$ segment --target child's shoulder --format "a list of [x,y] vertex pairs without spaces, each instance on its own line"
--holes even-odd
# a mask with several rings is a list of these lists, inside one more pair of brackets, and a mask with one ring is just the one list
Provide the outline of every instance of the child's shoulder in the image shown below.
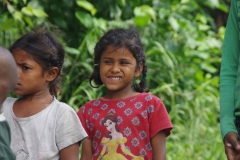
[[74,109],[66,103],[64,102],[62,102],[56,99],[54,99],[53,106],[57,108],[59,110],[65,111],[68,110],[74,111]]
[[88,107],[97,106],[102,102],[116,102],[116,103],[120,101],[130,101],[128,100],[132,101],[134,98],[134,100],[138,99],[141,100],[154,102],[159,103],[163,103],[161,99],[155,95],[154,95],[150,93],[142,92],[144,93],[139,93],[139,94],[132,97],[126,98],[127,99],[112,100],[106,99],[102,97],[97,99],[91,100],[85,103],[82,107]]
[[46,114],[50,114],[57,118],[58,120],[61,117],[66,117],[77,116],[76,113],[76,111],[70,106],[64,102],[62,102],[56,99],[54,99],[54,100],[48,107]]
[[7,97],[4,102],[2,106],[2,110],[4,110],[8,108],[10,109],[11,107],[9,106],[13,106],[13,103],[17,100],[19,99],[17,98]]
[[18,98],[8,97],[7,97],[4,102],[5,103],[16,102],[14,101],[18,100]]
[[96,104],[101,102],[102,100],[102,98],[97,98],[99,99],[94,99],[87,102],[82,106],[86,106],[84,107],[88,106],[92,106]]
[[162,100],[158,97],[157,96],[150,93],[142,92],[144,93],[140,93],[138,96],[146,101],[158,101],[162,102]]

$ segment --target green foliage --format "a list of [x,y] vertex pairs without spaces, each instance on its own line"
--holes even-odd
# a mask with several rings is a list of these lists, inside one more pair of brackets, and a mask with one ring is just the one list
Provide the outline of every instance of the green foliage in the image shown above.
[[171,135],[167,140],[167,156],[168,160],[189,159],[205,160],[220,159],[225,159],[225,156],[219,128],[219,95],[218,91],[221,50],[222,41],[225,30],[224,26],[218,28],[211,13],[217,9],[223,12],[228,12],[228,7],[229,1],[219,0],[202,1],[198,0],[183,0],[179,1],[175,0],[138,0],[134,1],[118,0],[114,1],[110,0],[63,0],[60,4],[58,0],[44,1],[34,0],[26,1],[14,0],[12,1],[0,0],[4,5],[0,6],[0,44],[7,47],[23,34],[40,24],[53,24],[59,27],[65,34],[67,38],[59,37],[65,47],[66,55],[64,66],[64,77],[61,94],[59,96],[59,100],[66,102],[76,110],[86,102],[104,95],[105,91],[104,86],[97,89],[91,87],[88,82],[88,78],[91,74],[93,70],[93,53],[94,45],[103,34],[109,29],[118,27],[127,28],[135,28],[139,33],[145,46],[148,67],[147,82],[151,92],[163,100],[169,112],[174,128]]

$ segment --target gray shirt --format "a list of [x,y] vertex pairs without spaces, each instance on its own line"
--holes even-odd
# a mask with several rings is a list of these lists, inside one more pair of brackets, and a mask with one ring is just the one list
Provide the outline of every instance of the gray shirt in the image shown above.
[[73,144],[79,142],[84,139],[87,135],[75,111],[71,107],[64,103],[60,102],[54,98],[53,102],[50,105],[40,112],[32,116],[23,118],[18,118],[14,115],[13,110],[13,104],[18,99],[12,98],[7,98],[3,105],[2,109],[5,116],[10,126],[11,132],[11,148],[16,156],[17,160],[59,160],[59,151],[64,148]]

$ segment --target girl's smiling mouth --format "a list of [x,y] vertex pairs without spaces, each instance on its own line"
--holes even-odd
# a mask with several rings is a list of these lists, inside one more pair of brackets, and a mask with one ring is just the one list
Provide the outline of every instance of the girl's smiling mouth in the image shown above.
[[113,80],[121,80],[123,78],[119,76],[115,77],[111,76],[112,77],[108,77],[108,79]]

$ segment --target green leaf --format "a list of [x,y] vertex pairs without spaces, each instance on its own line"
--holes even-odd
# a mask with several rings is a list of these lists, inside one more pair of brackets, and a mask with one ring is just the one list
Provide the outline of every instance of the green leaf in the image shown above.
[[80,54],[80,51],[77,49],[69,47],[65,46],[67,47],[64,47],[64,48],[67,53],[74,54],[75,55]]
[[28,7],[23,7],[21,10],[21,12],[29,16],[32,16],[33,15],[33,11],[31,7],[27,6]]
[[79,11],[78,11],[74,13],[76,14],[75,15],[80,22],[87,28],[91,28],[93,25],[93,19],[91,15],[87,13]]
[[139,7],[135,7],[134,10],[134,15],[136,16],[145,17],[149,16],[150,17],[154,20],[156,20],[156,14],[155,10],[151,7],[147,5],[143,5]]
[[150,19],[150,17],[148,16],[138,16],[134,17],[134,22],[137,26],[142,27],[146,26],[148,23]]
[[211,64],[203,63],[201,66],[202,69],[205,70],[210,73],[216,73],[217,71],[217,69],[213,66]]
[[24,19],[27,23],[29,26],[33,27],[33,24],[30,18],[25,16]]
[[176,19],[177,18],[175,18],[172,16],[171,15],[168,19],[169,22],[172,27],[175,31],[178,31],[179,29],[179,25]]
[[221,4],[220,3],[218,8],[222,11],[226,13],[230,12],[229,11],[229,10],[225,5]]
[[90,11],[92,15],[95,15],[97,11],[97,10],[90,2],[83,0],[77,0],[76,2],[78,6],[82,7],[83,8],[88,11]]
[[4,31],[11,29],[13,27],[14,23],[15,22],[13,18],[10,18],[8,19],[1,24],[1,25],[2,30],[6,30]]
[[43,10],[37,9],[33,9],[32,11],[35,16],[38,17],[47,17],[48,16]]
[[7,7],[10,13],[12,13],[16,10],[15,9],[11,4],[7,4]]
[[61,27],[66,29],[67,28],[67,24],[65,20],[63,18],[59,17],[55,17],[54,20],[55,24]]
[[160,19],[164,19],[164,18],[169,16],[171,12],[170,8],[166,7],[167,8],[162,7],[160,9],[159,7],[158,15]]
[[102,18],[98,18],[98,19],[94,17],[93,19],[93,23],[94,27],[97,27],[102,29],[103,30],[107,30],[107,21],[106,20]]
[[205,2],[208,2],[209,6],[214,8],[219,6],[219,0],[209,0]]
[[13,15],[14,19],[21,21],[22,19],[22,13],[18,11],[16,11],[16,13],[15,11]]
[[173,53],[177,53],[179,50],[179,46],[176,41],[174,41],[170,39],[169,39],[165,41],[165,47],[168,52]]
[[67,58],[70,56],[67,56],[64,60],[63,68],[64,66],[64,68],[69,67],[72,65],[72,61]]

